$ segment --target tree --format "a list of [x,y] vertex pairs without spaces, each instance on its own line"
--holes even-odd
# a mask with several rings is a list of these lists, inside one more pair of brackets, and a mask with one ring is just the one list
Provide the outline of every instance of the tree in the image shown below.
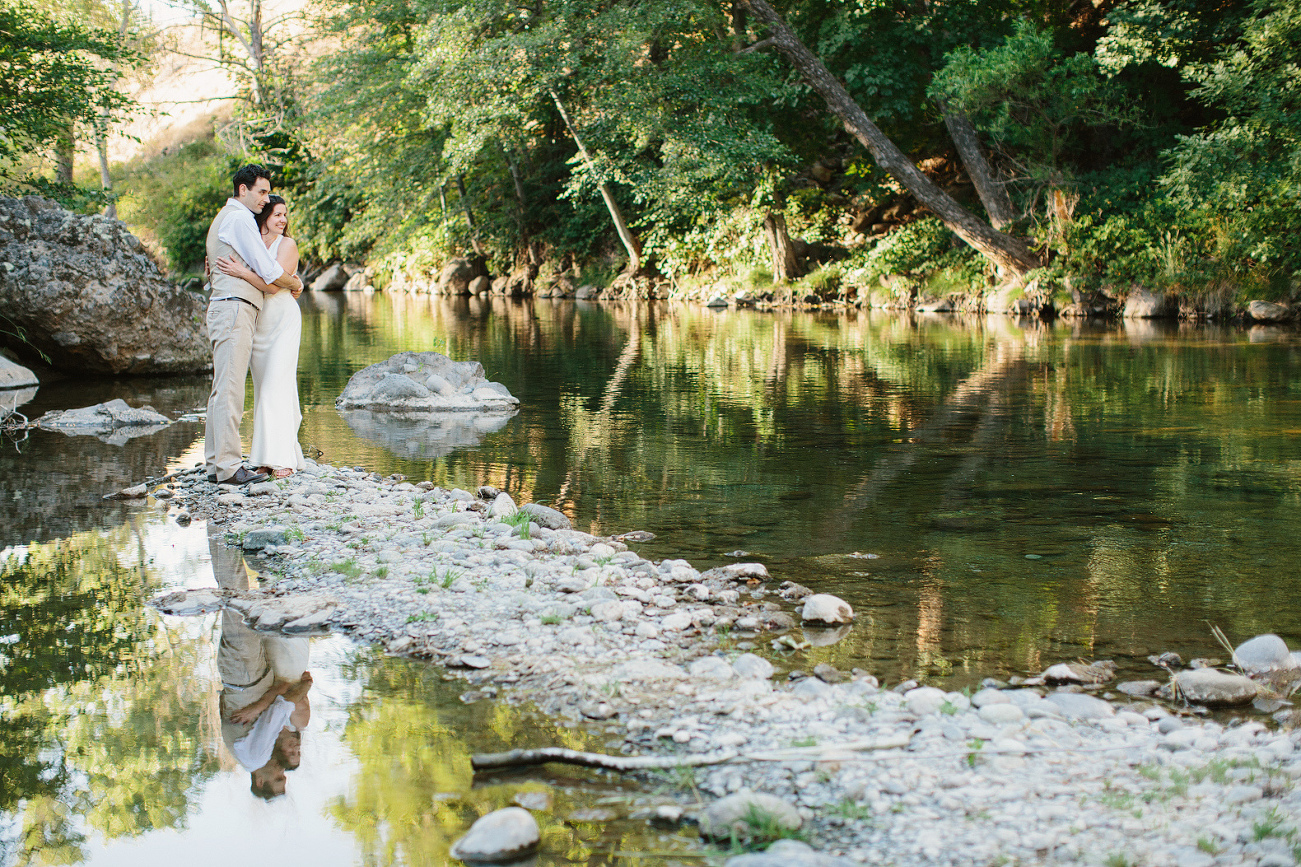
[[[119,117],[132,105],[129,99],[116,91],[111,64],[135,62],[136,56],[125,48],[121,37],[112,31],[57,21],[23,0],[0,0],[0,182],[7,186],[34,181],[21,161],[44,154],[52,142],[65,141],[62,151],[66,154],[73,129],[79,125],[94,129],[108,120]],[[70,176],[61,181],[70,184]]]
[[770,36],[751,48],[769,45],[776,47],[792,64],[812,89],[818,93],[851,134],[869,150],[877,164],[939,217],[951,230],[1001,269],[1019,276],[1043,264],[1021,240],[998,231],[972,214],[920,171],[912,161],[873,123],[829,70],[802,42],[766,0],[738,0],[761,22],[769,28]]

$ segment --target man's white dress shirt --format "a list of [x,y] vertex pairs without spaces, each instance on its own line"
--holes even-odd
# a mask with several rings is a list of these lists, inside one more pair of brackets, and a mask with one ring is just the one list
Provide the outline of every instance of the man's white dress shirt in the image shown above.
[[240,206],[222,224],[218,232],[218,239],[232,247],[240,256],[249,268],[255,272],[269,285],[284,274],[284,270],[270,254],[262,239],[255,220],[254,212],[235,198],[230,198],[226,205],[234,204]]

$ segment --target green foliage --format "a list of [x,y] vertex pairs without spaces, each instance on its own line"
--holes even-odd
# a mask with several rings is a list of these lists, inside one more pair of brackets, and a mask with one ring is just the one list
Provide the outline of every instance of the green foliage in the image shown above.
[[0,0],[0,188],[11,191],[35,177],[23,170],[22,158],[44,154],[50,145],[74,126],[94,128],[122,115],[133,103],[114,88],[114,76],[110,64],[135,62],[138,58],[124,46],[124,40],[111,31],[54,19],[26,0]]
[[1254,15],[1246,21],[1239,41],[1225,48],[1214,61],[1192,67],[1188,74],[1199,84],[1195,97],[1224,116],[1201,132],[1179,136],[1177,145],[1170,151],[1171,169],[1162,181],[1180,207],[1206,214],[1226,260],[1301,275],[1301,117],[1301,91],[1297,86],[1297,67],[1301,60],[1301,9],[1293,3],[1259,0],[1251,5]]
[[166,252],[170,266],[179,271],[200,271],[205,254],[206,235],[213,218],[231,194],[230,179],[243,160],[223,151],[214,139],[207,138],[184,145],[174,153],[142,163],[121,185],[120,217],[126,222],[159,242]]

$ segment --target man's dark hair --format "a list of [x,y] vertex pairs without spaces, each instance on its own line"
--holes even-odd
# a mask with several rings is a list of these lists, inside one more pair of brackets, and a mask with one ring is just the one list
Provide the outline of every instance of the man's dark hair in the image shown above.
[[254,187],[258,178],[264,178],[270,183],[271,177],[268,169],[260,165],[250,164],[239,169],[232,178],[234,195],[238,198],[240,186],[244,186],[250,189]]

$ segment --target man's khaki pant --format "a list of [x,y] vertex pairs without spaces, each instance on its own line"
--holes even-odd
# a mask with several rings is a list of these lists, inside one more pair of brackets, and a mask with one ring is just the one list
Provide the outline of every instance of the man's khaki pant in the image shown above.
[[222,481],[234,474],[243,463],[240,427],[245,401],[245,389],[258,313],[257,308],[243,300],[224,299],[211,301],[207,311],[207,330],[213,353],[213,384],[208,403],[205,430],[205,456],[207,473]]

